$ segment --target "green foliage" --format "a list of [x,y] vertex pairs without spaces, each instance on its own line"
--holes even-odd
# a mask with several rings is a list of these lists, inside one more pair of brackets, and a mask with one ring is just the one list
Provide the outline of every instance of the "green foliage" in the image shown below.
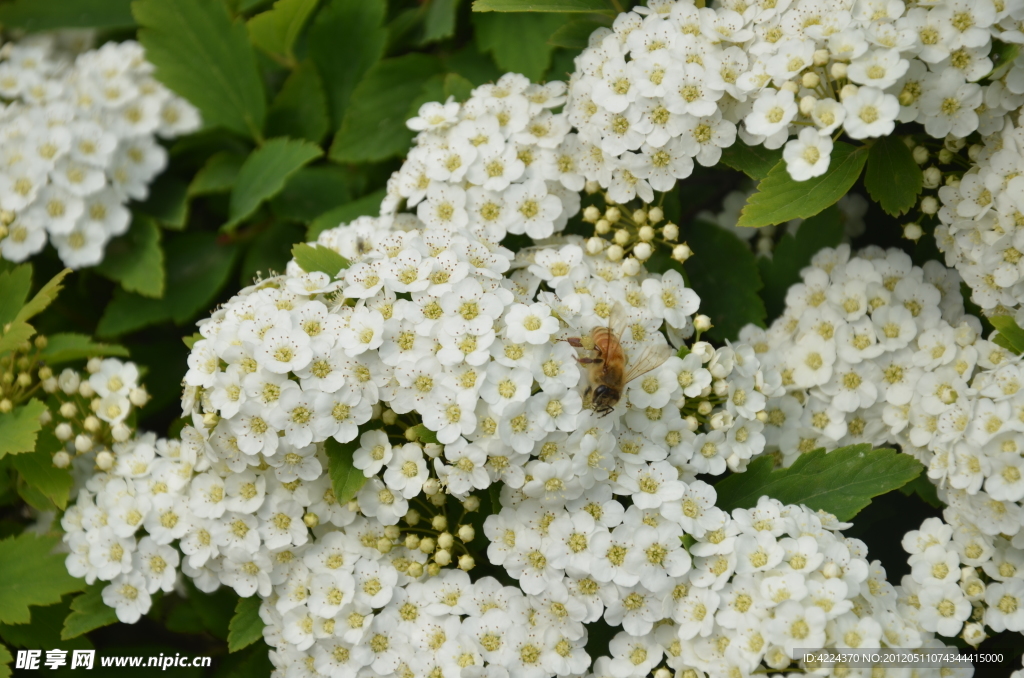
[[68,593],[57,604],[31,607],[31,620],[25,624],[0,624],[0,638],[13,647],[33,649],[43,648],[68,650],[77,649],[91,649],[93,645],[88,638],[62,639],[61,632],[64,620],[68,616],[73,595]]
[[268,112],[267,125],[267,133],[271,136],[285,136],[297,139],[305,139],[316,144],[320,143],[329,130],[330,121],[326,94],[320,78],[312,62],[306,60],[292,72],[275,98]]
[[567,22],[565,15],[554,13],[524,13],[506,14],[486,13],[473,15],[477,42],[481,50],[492,54],[496,63],[502,70],[520,73],[534,80],[540,80],[550,65],[553,48],[548,39]]
[[384,195],[384,190],[382,189],[350,203],[342,205],[327,212],[312,221],[306,235],[307,240],[315,240],[325,230],[336,227],[341,223],[347,223],[361,216],[374,215],[379,213],[381,201]]
[[68,269],[64,269],[45,284],[20,310],[15,317],[14,322],[26,322],[40,313],[51,305],[63,288],[62,285],[65,278],[71,271]]
[[199,108],[206,124],[223,127],[243,135],[260,138],[266,113],[265,95],[255,56],[245,25],[239,21],[233,22],[223,2],[206,0],[139,0],[132,5],[135,17],[142,28],[138,38],[145,48],[147,59],[155,65],[157,78]]
[[353,499],[366,481],[366,478],[361,470],[353,466],[353,454],[359,445],[358,438],[347,443],[339,443],[331,437],[323,445],[329,461],[329,474],[336,500],[342,505]]
[[66,640],[78,637],[88,632],[118,622],[115,610],[105,605],[102,599],[102,591],[109,583],[100,581],[87,587],[84,592],[74,598],[71,603],[70,612],[64,621],[61,633],[61,638]]
[[892,216],[899,216],[908,212],[916,203],[923,186],[923,174],[921,169],[913,159],[913,154],[901,137],[889,136],[880,138],[869,149],[864,178],[864,186],[874,201],[879,204],[886,213]]
[[575,19],[565,23],[554,32],[548,40],[548,44],[558,47],[563,47],[575,50],[581,50],[587,47],[589,38],[593,31],[601,27],[607,26],[607,23],[588,18]]
[[424,25],[424,36],[422,41],[424,44],[441,40],[453,36],[455,32],[456,20],[456,13],[461,0],[429,0]]
[[441,63],[435,58],[420,54],[409,54],[382,61],[371,68],[353,92],[351,105],[346,112],[339,131],[330,149],[330,158],[337,162],[357,162],[378,161],[406,153],[414,133],[404,125],[410,114],[410,103],[423,91],[424,81],[441,71]]
[[188,590],[188,601],[194,609],[205,630],[218,639],[227,640],[229,633],[229,626],[239,597],[230,588],[222,587],[211,593],[205,593],[197,589],[190,581],[186,586]]
[[802,222],[795,236],[788,233],[784,234],[777,244],[771,258],[761,257],[757,261],[763,286],[761,293],[769,320],[780,316],[785,307],[785,298],[790,286],[800,281],[800,271],[809,264],[812,257],[823,248],[838,246],[843,234],[843,230],[838,208],[833,206]]
[[0,272],[0,328],[14,320],[25,303],[31,288],[33,269],[30,264],[22,264],[8,271]]
[[52,367],[66,363],[88,358],[112,356],[121,357],[128,357],[128,350],[120,345],[95,342],[87,335],[75,333],[56,333],[47,336],[47,344],[40,354],[40,359]]
[[387,40],[387,31],[383,25],[387,9],[385,0],[333,0],[318,13],[309,32],[309,55],[319,72],[327,97],[333,129],[338,129],[355,88],[368,70],[382,58]]
[[189,202],[188,185],[179,178],[169,174],[164,174],[157,178],[150,188],[150,194],[147,200],[137,206],[137,211],[153,218],[161,225],[172,230],[182,230],[188,222],[189,208]]
[[261,600],[257,595],[246,598],[239,598],[234,614],[230,621],[227,639],[229,652],[234,653],[262,639],[264,624],[259,615],[259,609]]
[[[50,431],[44,430],[39,433],[40,442],[35,451],[18,455],[14,458],[13,465],[28,484],[61,510],[66,508],[73,483],[73,479],[69,470],[56,468],[53,464],[53,453],[63,448]],[[43,441],[47,439],[51,442],[48,446]]]
[[12,674],[11,664],[13,663],[14,659],[9,649],[4,645],[0,643],[0,678],[9,678]]
[[872,449],[867,443],[837,449],[827,453],[821,449],[800,456],[788,469],[773,469],[774,459],[769,455],[752,460],[745,472],[732,475],[714,485],[718,496],[716,505],[725,510],[754,507],[761,496],[770,496],[786,504],[802,504],[814,510],[823,510],[833,514],[842,522],[851,519],[875,497],[899,488],[918,477],[924,467],[914,458],[891,449]]
[[727,166],[742,172],[752,179],[759,181],[767,177],[770,171],[782,161],[782,149],[769,150],[761,146],[749,146],[739,139],[733,145],[723,150],[720,162]]
[[27,624],[31,618],[29,606],[53,604],[59,602],[63,595],[82,590],[85,582],[69,575],[64,564],[65,554],[51,552],[60,541],[60,536],[39,536],[29,532],[0,541],[0,581],[4,582],[0,589],[0,622],[7,624]]
[[165,281],[164,254],[161,244],[161,231],[153,219],[139,215],[134,215],[131,227],[128,232],[112,241],[108,246],[102,262],[97,268],[100,273],[117,282],[127,291],[134,292],[147,297],[158,298],[163,296]]
[[131,0],[15,0],[0,6],[0,23],[6,28],[15,28],[33,32],[67,28],[121,28],[130,27],[135,24],[131,11]]
[[756,261],[747,244],[731,233],[714,225],[698,221],[686,233],[688,242],[695,255],[685,263],[690,285],[700,297],[700,312],[710,317],[714,326],[708,335],[717,340],[735,339],[741,329],[750,322],[763,327],[766,315],[765,306],[758,294],[762,286]]
[[207,160],[205,165],[197,172],[189,186],[188,191],[189,196],[198,196],[229,192],[235,184],[240,169],[246,158],[236,153],[224,151],[213,155]]
[[993,342],[1012,352],[1017,355],[1024,353],[1024,331],[1018,326],[1013,317],[1004,315],[1005,316],[992,316],[987,319],[998,332],[992,339]]
[[248,29],[251,41],[258,47],[274,55],[281,55],[290,61],[294,61],[293,47],[303,27],[320,0],[277,0],[272,9],[257,15],[248,21]]
[[473,12],[550,12],[603,13],[616,14],[617,12],[611,3],[606,0],[474,0],[473,7]]
[[757,227],[783,223],[796,218],[806,218],[814,215],[834,204],[847,193],[857,180],[867,160],[867,148],[863,146],[856,147],[839,141],[833,149],[829,169],[822,175],[799,183],[792,179],[782,161],[775,165],[758,185],[758,191],[750,197],[741,214],[738,225],[745,227]]
[[272,197],[282,190],[289,177],[301,168],[322,155],[322,150],[317,146],[307,141],[284,138],[274,138],[254,151],[241,166],[231,193],[230,210],[230,219],[223,229],[231,230],[245,219],[253,214],[262,202]]
[[0,414],[0,459],[8,454],[19,454],[31,452],[35,449],[37,435],[42,427],[40,417],[47,409],[43,403],[36,399],[31,399],[28,403],[15,407],[9,412]]
[[349,267],[349,262],[343,257],[332,249],[320,245],[312,246],[301,242],[292,248],[292,255],[296,263],[304,270],[309,273],[316,272],[324,272],[333,278],[343,269]]
[[296,172],[288,181],[284,188],[271,202],[272,211],[279,217],[301,222],[308,222],[324,213],[350,201],[350,178],[346,171],[336,166],[327,166],[306,167]]

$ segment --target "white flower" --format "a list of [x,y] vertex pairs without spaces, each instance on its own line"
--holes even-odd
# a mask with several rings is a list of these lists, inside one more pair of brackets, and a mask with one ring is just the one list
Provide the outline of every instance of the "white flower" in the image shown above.
[[891,133],[895,126],[895,120],[899,111],[899,103],[895,96],[885,93],[874,87],[866,86],[860,88],[856,93],[848,97],[842,102],[845,113],[844,129],[852,139],[860,139],[883,136]]
[[827,171],[833,146],[831,138],[825,135],[821,135],[813,129],[807,128],[801,130],[797,138],[787,142],[783,152],[783,158],[786,162],[787,171],[794,180],[803,181],[823,174]]
[[145,580],[140,572],[132,572],[132,573],[120,575],[102,590],[103,603],[110,607],[115,608],[118,619],[124,623],[135,623],[140,619],[141,615],[149,611],[151,604],[151,598],[146,586]]

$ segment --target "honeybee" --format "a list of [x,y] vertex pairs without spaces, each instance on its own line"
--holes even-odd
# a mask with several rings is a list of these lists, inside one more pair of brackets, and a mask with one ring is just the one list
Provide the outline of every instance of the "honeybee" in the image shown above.
[[577,361],[587,369],[589,384],[584,394],[584,403],[589,399],[590,407],[601,417],[611,413],[621,399],[623,390],[628,383],[663,364],[674,353],[669,345],[647,345],[631,362],[620,340],[626,328],[626,317],[620,305],[616,304],[611,312],[608,325],[593,328],[589,336],[581,337],[570,337],[566,339],[570,345],[590,352],[589,356],[577,357]]

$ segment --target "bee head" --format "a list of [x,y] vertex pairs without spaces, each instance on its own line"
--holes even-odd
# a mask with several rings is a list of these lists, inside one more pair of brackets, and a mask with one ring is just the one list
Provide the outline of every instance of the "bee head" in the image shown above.
[[620,394],[618,390],[603,384],[596,386],[593,392],[592,403],[593,410],[604,416],[611,412],[620,399]]

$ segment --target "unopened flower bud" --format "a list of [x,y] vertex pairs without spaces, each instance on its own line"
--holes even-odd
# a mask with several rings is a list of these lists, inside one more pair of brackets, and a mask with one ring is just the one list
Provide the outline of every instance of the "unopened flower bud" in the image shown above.
[[673,675],[670,670],[664,667],[662,667],[653,672],[653,678],[673,678]]
[[703,363],[707,363],[715,357],[716,352],[713,346],[709,343],[705,341],[698,341],[693,344],[690,349],[692,354],[693,353],[700,357]]
[[718,430],[722,429],[725,425],[725,418],[727,414],[726,412],[718,412],[711,417],[709,421],[710,425],[713,430]]
[[640,262],[635,257],[628,257],[622,264],[622,271],[627,276],[634,276],[639,273],[641,266]]
[[431,459],[435,459],[440,456],[443,451],[443,446],[437,443],[428,443],[423,446],[424,453]]
[[821,570],[824,577],[828,579],[833,579],[839,577],[841,573],[839,566],[834,562],[829,561]]
[[431,521],[432,528],[436,530],[441,531],[447,529],[447,518],[443,515],[434,515]]
[[393,547],[393,542],[385,537],[381,537],[381,538],[377,540],[376,547],[379,552],[383,553],[387,553],[391,551]]
[[767,422],[768,418],[767,412],[763,410],[756,412],[755,418],[759,421],[763,423]]
[[442,532],[437,539],[438,546],[443,549],[451,549],[454,544],[454,538],[452,534],[448,532]]
[[704,332],[710,329],[713,326],[710,319],[707,315],[699,314],[693,318],[693,325],[698,332]]
[[707,416],[712,412],[713,408],[712,404],[708,401],[701,401],[698,407],[698,413],[703,416]]
[[58,440],[65,442],[71,439],[73,435],[73,429],[67,422],[56,425],[54,433]]
[[927,189],[935,189],[942,183],[942,173],[936,166],[926,168],[923,172],[923,187]]
[[921,200],[920,208],[922,212],[927,215],[932,215],[936,214],[940,207],[938,200],[933,196],[927,196]]
[[671,241],[678,239],[679,233],[679,229],[676,224],[669,222],[662,228],[662,235],[664,239]]
[[728,393],[729,386],[727,382],[723,379],[716,379],[712,385],[712,390],[715,395],[721,397]]
[[808,71],[803,74],[802,79],[802,84],[805,88],[812,89],[816,87],[820,84],[820,78],[816,73]]
[[130,390],[129,395],[129,400],[135,407],[142,407],[149,401],[149,395],[144,387],[137,387]]
[[690,415],[684,418],[684,422],[686,426],[689,431],[694,432],[699,428],[699,422],[695,416]]
[[660,222],[664,217],[664,213],[661,207],[656,206],[651,208],[648,212],[648,219],[651,224],[656,224]]
[[303,521],[305,525],[309,528],[313,528],[319,526],[319,517],[316,513],[308,512],[303,515]]
[[692,251],[686,243],[684,243],[674,246],[672,255],[673,259],[682,263],[688,260],[693,255]]
[[449,565],[451,562],[451,552],[445,549],[439,549],[434,555],[434,561],[439,565],[443,567]]
[[856,95],[859,89],[856,85],[852,84],[846,84],[840,91],[840,100],[844,101],[848,98]]
[[977,144],[972,144],[968,149],[968,157],[972,162],[976,162],[980,154],[984,149],[983,145]]
[[447,498],[444,492],[439,492],[427,498],[431,504],[436,507],[441,507],[447,502]]
[[114,456],[109,450],[103,450],[97,454],[95,462],[97,467],[101,470],[106,471],[111,469],[115,460]]
[[418,549],[421,540],[419,536],[415,534],[409,533],[406,537],[404,541],[404,546],[410,550],[414,550]]
[[441,570],[441,566],[435,562],[430,562],[426,569],[427,575],[431,577],[437,576]]
[[57,468],[67,468],[71,463],[71,456],[65,451],[61,450],[53,455],[53,465]]
[[914,161],[919,165],[925,164],[928,160],[930,156],[928,149],[923,146],[915,146],[912,152]]
[[217,412],[205,412],[202,417],[203,426],[208,429],[212,429],[216,427],[219,422],[221,418]]
[[480,505],[480,501],[478,497],[474,495],[471,495],[462,501],[463,506],[466,512],[474,512],[479,510]]
[[102,361],[99,357],[95,357],[88,360],[86,367],[87,372],[90,374],[94,374],[100,370],[102,366]]
[[0,413],[6,414],[13,410],[13,402],[8,398],[3,398],[0,402]]
[[815,66],[822,66],[828,63],[830,56],[828,49],[820,49],[814,51],[812,56],[813,62]]
[[471,556],[469,554],[465,554],[459,558],[458,562],[458,566],[460,570],[467,571],[472,570],[475,566],[475,559]]
[[40,380],[47,380],[52,378],[53,374],[52,369],[47,366],[43,366],[38,370],[37,375]]
[[962,637],[969,645],[976,647],[988,637],[984,629],[984,625],[974,622],[968,622],[964,627]]
[[646,242],[650,242],[655,238],[656,234],[654,228],[649,225],[645,225],[640,228],[638,234],[641,241]]
[[418,510],[410,508],[404,517],[405,522],[410,526],[415,526],[419,523],[421,516]]
[[94,433],[99,431],[101,425],[100,421],[97,417],[90,415],[84,421],[83,426],[84,430],[90,433]]
[[909,223],[903,226],[903,234],[905,238],[916,242],[923,234],[922,228],[917,223]]
[[65,369],[58,378],[58,384],[63,392],[68,395],[71,395],[77,392],[80,384],[80,378],[77,372],[69,369]]
[[940,164],[948,164],[952,162],[954,155],[955,154],[948,149],[944,148],[939,150],[938,157]]
[[393,410],[389,409],[384,409],[381,415],[381,419],[385,425],[394,425],[397,421],[398,415]]
[[786,81],[780,88],[780,90],[788,91],[796,95],[799,91],[799,85],[794,81]]
[[601,189],[599,182],[592,180],[588,180],[585,184],[584,191],[585,189],[586,193],[592,195],[600,191]]
[[818,100],[814,96],[808,95],[801,98],[799,104],[799,109],[800,113],[806,116],[810,116],[814,110]]
[[606,258],[610,261],[616,262],[622,260],[624,253],[623,248],[619,245],[613,243],[605,252]]
[[87,398],[91,398],[96,395],[95,391],[91,385],[88,381],[84,381],[79,384],[78,392],[82,397]]
[[83,433],[75,437],[74,445],[77,452],[84,453],[92,449],[93,445],[93,441],[91,437]]
[[390,525],[385,527],[384,531],[384,535],[388,538],[392,540],[396,540],[399,538],[401,530],[397,525]]
[[459,539],[465,543],[471,542],[475,537],[475,529],[470,525],[466,524],[459,527],[457,534],[458,534]]
[[605,217],[611,224],[615,224],[621,217],[621,212],[618,207],[613,206],[608,208],[605,212]]
[[585,208],[583,212],[583,218],[586,223],[596,223],[601,217],[601,211],[595,206],[592,205]]
[[847,77],[847,65],[841,62],[837,62],[832,65],[830,72],[832,77],[838,80],[843,79]]
[[653,253],[653,248],[649,243],[643,242],[636,245],[633,250],[633,255],[641,262],[649,259]]
[[950,133],[944,138],[944,147],[954,153],[955,153],[962,149],[966,144],[966,140],[957,135]]
[[32,383],[32,378],[30,373],[26,372],[21,372],[23,373],[18,374],[17,383],[20,387],[24,388],[29,387]]
[[437,494],[440,490],[440,485],[439,481],[435,478],[429,478],[424,482],[423,486],[423,490],[425,494],[429,496]]
[[623,247],[630,243],[631,238],[631,234],[625,229],[620,229],[616,231],[613,237],[614,242],[619,245]]
[[588,239],[586,245],[587,254],[594,255],[600,254],[604,249],[608,241],[600,237],[595,236]]
[[632,216],[635,223],[639,225],[644,224],[647,220],[648,216],[647,211],[641,208],[634,211]]
[[436,543],[434,539],[429,537],[421,539],[419,546],[419,550],[424,553],[429,554],[433,552],[436,547]]
[[953,174],[950,174],[945,177],[945,185],[955,188],[959,186],[961,182],[959,177]]
[[611,230],[611,223],[606,219],[601,219],[596,222],[595,226],[595,230],[598,234],[603,235],[608,234]]
[[113,426],[111,431],[112,437],[115,442],[125,442],[130,439],[132,433],[130,428],[122,422]]
[[413,578],[417,578],[422,576],[424,569],[421,563],[413,562],[409,564],[406,574]]
[[49,394],[56,393],[59,387],[57,379],[53,377],[51,377],[42,381],[42,387],[45,392]]

